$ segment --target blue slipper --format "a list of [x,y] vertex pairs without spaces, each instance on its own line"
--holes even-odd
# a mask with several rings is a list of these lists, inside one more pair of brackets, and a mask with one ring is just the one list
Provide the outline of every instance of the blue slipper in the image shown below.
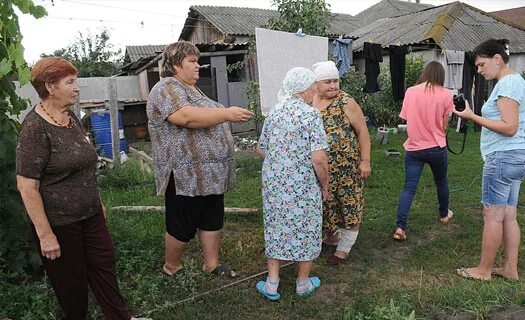
[[266,286],[266,282],[264,281],[259,281],[256,286],[257,291],[260,293],[269,300],[272,301],[277,301],[280,299],[280,295],[279,292],[272,293],[268,292]]
[[[321,282],[319,278],[317,277],[309,277],[309,279],[301,284],[297,284],[296,288],[296,294],[300,297],[305,297],[310,295],[311,294],[320,286]],[[310,285],[307,289],[300,291],[297,290],[308,285],[308,281],[310,281]]]

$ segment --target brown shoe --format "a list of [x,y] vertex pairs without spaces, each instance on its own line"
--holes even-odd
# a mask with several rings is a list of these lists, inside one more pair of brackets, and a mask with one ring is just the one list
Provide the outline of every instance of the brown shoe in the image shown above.
[[327,264],[331,266],[336,266],[340,264],[344,264],[346,261],[346,259],[338,257],[339,256],[332,255],[327,258]]

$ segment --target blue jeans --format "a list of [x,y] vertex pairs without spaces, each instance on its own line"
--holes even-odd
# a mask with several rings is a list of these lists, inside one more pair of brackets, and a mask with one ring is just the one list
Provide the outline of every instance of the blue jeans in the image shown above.
[[447,176],[448,160],[448,155],[446,147],[434,147],[432,148],[416,151],[406,151],[405,158],[405,183],[404,188],[400,195],[397,216],[397,227],[406,230],[409,211],[425,164],[429,165],[432,171],[437,190],[437,194],[439,203],[439,211],[440,217],[446,217],[448,213],[449,197],[449,193]]

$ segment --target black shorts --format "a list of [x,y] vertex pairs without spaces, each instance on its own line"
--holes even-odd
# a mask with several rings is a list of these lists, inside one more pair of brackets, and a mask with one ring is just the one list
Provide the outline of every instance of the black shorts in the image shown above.
[[196,234],[197,230],[212,231],[217,231],[222,229],[224,216],[224,194],[218,195],[197,196],[193,197],[177,195],[174,184],[173,174],[172,173],[165,193],[165,211],[166,227],[167,233],[182,242],[189,242]]

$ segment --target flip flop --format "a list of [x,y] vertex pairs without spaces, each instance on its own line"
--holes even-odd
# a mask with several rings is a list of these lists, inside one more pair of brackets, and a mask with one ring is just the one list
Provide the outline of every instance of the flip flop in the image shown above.
[[447,215],[447,216],[440,218],[441,223],[445,224],[445,225],[449,223],[452,219],[454,215],[453,211],[449,209]]
[[277,301],[280,299],[280,295],[279,292],[272,293],[268,292],[266,286],[266,282],[264,281],[259,281],[256,286],[257,291],[261,294],[266,298],[271,301]]
[[226,278],[234,278],[238,277],[238,274],[236,270],[227,266],[228,265],[222,264],[221,263],[215,267],[212,271],[206,271],[204,265],[202,270],[211,274]]
[[163,271],[165,275],[172,277],[177,277],[182,275],[186,272],[186,268],[184,266],[173,273],[171,275],[169,272],[168,273],[165,265],[163,265]]
[[509,278],[504,275],[497,272],[496,268],[492,268],[491,273],[491,275],[496,277],[500,277],[504,279],[512,281],[516,281],[520,279],[517,279]]
[[463,267],[462,268],[456,269],[456,271],[457,275],[466,279],[472,280],[485,281],[490,281],[490,279],[475,278],[468,270],[467,268]]
[[[296,285],[296,292],[297,296],[302,297],[306,297],[313,293],[320,285],[321,283],[320,279],[317,277],[309,277],[309,279],[302,283]],[[297,288],[300,288],[305,286],[308,284],[308,280],[310,282],[310,286],[306,289],[302,291],[298,291]]]
[[[398,232],[398,230],[397,228],[393,236],[393,240],[401,242],[402,241],[406,241],[407,239],[406,233],[404,231]],[[401,230],[400,228],[399,230]]]

